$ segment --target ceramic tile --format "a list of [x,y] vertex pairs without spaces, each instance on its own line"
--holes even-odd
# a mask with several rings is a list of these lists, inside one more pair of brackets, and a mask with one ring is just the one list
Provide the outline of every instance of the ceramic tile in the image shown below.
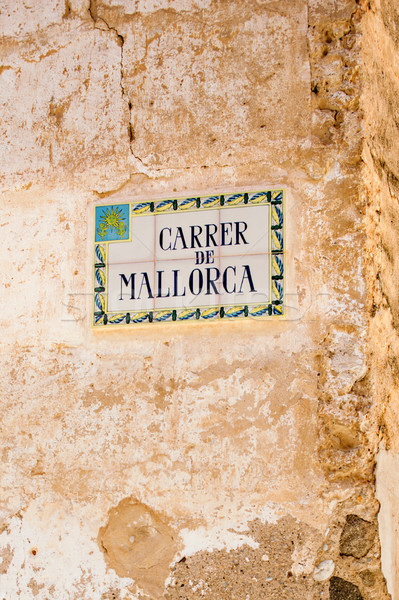
[[282,252],[284,249],[283,236],[281,230],[273,230],[271,234],[272,242],[272,251],[278,252]]
[[246,199],[247,194],[243,193],[237,193],[235,194],[227,194],[223,195],[223,205],[227,207],[230,206],[235,206],[244,204]]
[[121,326],[163,322],[230,320],[245,318],[260,319],[284,316],[284,269],[285,265],[283,207],[284,195],[281,190],[265,190],[258,192],[245,192],[208,195],[134,203],[95,206],[94,291],[93,325]]
[[108,266],[108,311],[113,312],[153,310],[154,304],[154,262],[139,262],[137,263],[125,263],[112,264]]
[[221,305],[241,305],[270,302],[270,254],[252,255],[244,257],[222,257],[220,260],[221,286],[220,301]]
[[220,204],[220,196],[218,195],[214,195],[210,196],[205,196],[201,198],[200,197],[200,202],[201,210],[207,210],[212,209],[219,208]]
[[197,252],[205,252],[210,249],[217,256],[219,247],[219,209],[202,211],[178,212],[156,215],[156,259],[161,260],[176,260],[189,258],[195,262]]
[[220,273],[217,261],[212,264],[201,265],[197,265],[190,259],[177,261],[156,261],[155,309],[170,308],[193,309],[200,307],[207,307],[219,304],[220,277]]
[[147,215],[149,216],[132,217],[131,222],[131,241],[119,242],[115,242],[109,245],[109,249],[108,264],[126,263],[128,261],[136,262],[147,261],[153,261],[154,253],[154,215]]
[[269,215],[270,211],[269,205],[264,205],[249,207],[244,205],[236,208],[225,208],[221,209],[220,214],[221,245],[220,250],[221,256],[242,255],[255,254],[269,252],[270,226],[270,219]]
[[103,242],[125,240],[129,239],[129,204],[121,204],[117,205],[107,205],[97,206],[95,210],[95,242]]

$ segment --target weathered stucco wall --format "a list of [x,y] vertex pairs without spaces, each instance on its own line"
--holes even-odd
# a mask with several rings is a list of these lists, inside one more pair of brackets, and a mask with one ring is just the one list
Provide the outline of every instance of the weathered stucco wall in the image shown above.
[[364,23],[364,34],[369,42],[364,48],[365,72],[365,84],[364,95],[366,144],[364,152],[365,164],[365,190],[368,200],[368,273],[370,324],[370,348],[375,400],[373,409],[376,436],[375,444],[379,449],[377,471],[377,496],[382,505],[379,517],[381,539],[383,548],[382,560],[389,591],[394,599],[399,598],[398,562],[399,558],[398,536],[399,526],[399,490],[397,478],[397,469],[399,453],[398,409],[399,405],[398,386],[398,249],[398,239],[399,226],[397,206],[399,195],[399,141],[397,121],[399,108],[398,95],[399,89],[397,77],[399,65],[399,14],[396,1],[382,0],[374,3]]
[[[143,597],[179,599],[309,598],[371,600],[387,598],[380,565],[373,477],[376,430],[366,348],[367,335],[366,290],[363,272],[365,200],[361,185],[362,115],[361,108],[361,25],[369,9],[351,0],[228,0],[129,0],[10,2],[2,0],[0,7],[3,50],[1,67],[3,288],[2,295],[2,468],[0,590],[5,599],[105,600]],[[93,331],[90,326],[92,269],[93,204],[97,202],[266,186],[286,187],[287,320],[273,322],[155,325],[121,331]]]

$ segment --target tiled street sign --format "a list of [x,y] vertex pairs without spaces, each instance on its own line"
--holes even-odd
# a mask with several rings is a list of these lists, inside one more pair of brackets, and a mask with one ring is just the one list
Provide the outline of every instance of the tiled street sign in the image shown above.
[[95,206],[94,285],[94,326],[121,326],[170,321],[207,320],[274,317],[284,315],[284,265],[283,218],[284,194],[282,190],[259,191],[207,196]]

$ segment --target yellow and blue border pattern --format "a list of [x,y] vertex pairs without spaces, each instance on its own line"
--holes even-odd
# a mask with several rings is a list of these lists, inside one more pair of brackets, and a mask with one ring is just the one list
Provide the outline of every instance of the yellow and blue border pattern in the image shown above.
[[[232,320],[239,318],[265,318],[284,316],[284,277],[285,259],[284,236],[284,189],[255,192],[245,192],[199,197],[107,205],[95,206],[94,312],[93,326],[131,325],[162,322]],[[161,214],[188,211],[198,211],[244,205],[252,206],[261,204],[270,205],[271,213],[270,225],[271,249],[271,299],[268,303],[255,306],[239,305],[201,308],[156,310],[133,312],[115,313],[107,311],[107,279],[106,281],[108,243],[115,241],[130,241],[130,222],[132,217],[149,214]]]

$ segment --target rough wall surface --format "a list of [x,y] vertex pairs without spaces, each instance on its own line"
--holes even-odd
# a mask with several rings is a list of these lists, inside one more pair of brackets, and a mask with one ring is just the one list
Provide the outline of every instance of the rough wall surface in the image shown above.
[[364,22],[364,34],[370,42],[364,46],[365,78],[364,95],[366,144],[364,148],[365,170],[365,191],[368,201],[367,221],[368,231],[367,273],[368,277],[370,322],[370,348],[375,400],[373,414],[375,436],[375,448],[380,447],[377,470],[377,496],[381,503],[379,519],[384,551],[382,559],[389,590],[395,600],[399,597],[398,563],[399,559],[398,533],[399,529],[398,510],[399,489],[397,471],[399,457],[398,416],[399,412],[398,371],[399,340],[398,336],[399,316],[398,242],[399,226],[397,207],[399,196],[399,137],[398,133],[399,89],[397,75],[399,67],[399,11],[396,1],[383,0],[374,2],[372,8]]
[[[388,598],[380,568],[373,477],[376,432],[366,351],[367,320],[363,271],[365,202],[361,190],[362,116],[361,105],[361,26],[370,9],[351,0],[97,0],[42,0],[32,3],[0,0],[3,53],[1,66],[3,297],[1,316],[2,429],[0,589],[4,599],[107,600],[150,598],[273,599],[313,598],[378,600]],[[141,198],[269,185],[286,187],[287,269],[289,319],[280,322],[161,325],[126,331],[94,331],[90,329],[93,202]]]

